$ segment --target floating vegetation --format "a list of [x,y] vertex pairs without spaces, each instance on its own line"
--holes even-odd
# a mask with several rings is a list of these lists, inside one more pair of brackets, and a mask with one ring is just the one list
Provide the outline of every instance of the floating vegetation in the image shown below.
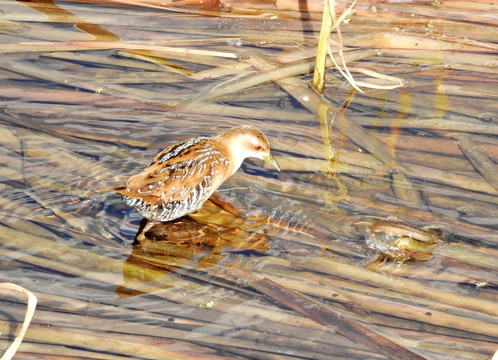
[[[237,1],[74,0],[65,2],[0,0],[0,267],[0,281],[29,289],[38,299],[37,309],[15,356],[21,359],[318,359],[489,359],[495,354],[498,335],[498,205],[496,171],[498,154],[496,8],[489,1],[387,1],[327,2],[328,11],[319,0]],[[193,136],[210,136],[242,123],[255,125],[266,134],[282,170],[279,174],[249,160],[199,210],[181,219],[149,228],[143,241],[135,240],[142,221],[111,189],[142,169],[157,152],[168,145]],[[0,346],[6,356],[26,317],[26,302],[1,291]]]

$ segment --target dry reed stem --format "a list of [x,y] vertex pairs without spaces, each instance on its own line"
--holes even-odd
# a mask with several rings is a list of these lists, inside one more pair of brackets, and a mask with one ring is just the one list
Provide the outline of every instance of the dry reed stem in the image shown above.
[[243,284],[250,286],[262,292],[276,302],[307,316],[321,324],[336,327],[338,332],[353,340],[363,344],[384,354],[391,358],[402,359],[426,359],[390,340],[347,318],[340,312],[334,309],[328,308],[322,304],[318,303],[311,299],[295,292],[276,283],[267,278],[256,276],[240,269],[228,268],[219,270],[236,281],[242,281]]
[[[120,335],[121,340],[113,338],[112,334],[89,330],[79,329],[77,331],[69,328],[49,327],[43,325],[33,324],[29,332],[30,339],[39,342],[46,343],[60,343],[69,346],[89,347],[94,350],[105,352],[118,352],[124,355],[133,356],[139,356],[151,359],[158,359],[177,360],[181,359],[188,360],[197,360],[204,359],[221,360],[222,358],[205,354],[201,356],[189,355],[182,352],[168,350],[159,345],[148,343],[141,343],[133,340],[124,335]],[[0,320],[0,328],[5,329],[8,324]]]
[[[413,178],[449,185],[463,189],[495,195],[498,193],[492,186],[473,175],[468,175],[460,174],[416,164],[404,163],[399,164],[406,170],[406,174]],[[390,169],[383,168],[382,164],[376,163],[361,154],[353,153],[343,152],[334,166],[336,172],[362,177],[381,175],[383,172],[386,176]],[[304,159],[296,157],[283,157],[281,168],[288,171],[302,171],[313,172],[322,171],[328,167],[330,162],[325,159]],[[412,185],[409,189],[404,181],[395,186],[404,186],[407,191],[414,191]]]
[[[239,80],[238,76],[222,84],[218,84],[213,90],[203,95],[197,96],[192,99],[187,99],[182,101],[176,105],[177,107],[188,106],[186,107],[197,106],[197,102],[211,101],[220,97],[235,93],[271,81],[275,82],[289,77],[310,73],[313,68],[313,60],[309,59],[304,59],[297,62],[271,68],[265,69],[255,74]],[[347,53],[344,57],[347,62],[358,61],[374,54],[370,51],[364,50]],[[252,64],[253,66],[252,58],[261,56],[255,52],[248,52],[242,55],[238,64]],[[243,66],[239,65],[236,68],[240,68]]]
[[[482,327],[482,324],[476,327],[473,327],[472,329],[474,332],[477,328]],[[459,321],[462,322],[460,320],[456,321],[457,323]],[[452,321],[452,323],[453,325],[453,322],[456,322],[454,321]],[[436,319],[435,321],[437,321]]]
[[[411,119],[408,121],[400,122],[396,122],[396,126],[403,129],[422,129],[431,130],[454,131],[476,133],[492,135],[498,135],[498,126],[492,124],[480,123],[473,123],[469,122],[439,119],[418,118],[420,119]],[[360,124],[364,126],[375,127],[390,127],[394,125],[395,120],[389,119],[382,119],[382,124],[379,123],[379,120],[374,118],[361,116],[355,116],[355,120]],[[418,146],[415,141],[413,145]]]
[[[77,314],[81,316],[103,317],[110,319],[130,317],[146,322],[156,321],[157,326],[169,327],[179,325],[181,330],[183,325],[199,328],[206,327],[221,330],[230,330],[233,326],[233,320],[237,323],[246,323],[252,321],[250,317],[246,317],[244,311],[234,312],[231,317],[224,317],[225,310],[216,311],[216,307],[211,309],[200,309],[197,302],[191,307],[181,303],[173,303],[167,301],[168,294],[156,292],[159,298],[155,297],[135,299],[131,298],[126,300],[118,308],[112,300],[109,305],[105,303],[91,303],[58,295],[40,294],[40,301],[46,307]],[[260,326],[254,328],[284,334],[290,337],[295,337],[307,340],[307,336],[301,333],[302,326],[306,327],[308,332],[318,335],[319,326],[303,318],[304,321],[295,326],[288,325],[284,323],[273,323],[268,320],[257,321]],[[196,284],[181,280],[177,289],[172,289],[171,293],[184,292],[183,297],[194,292],[193,287],[197,288]],[[158,330],[153,326],[145,326],[144,332],[153,335]],[[61,288],[48,290],[58,294],[62,293]],[[332,341],[333,344],[349,346],[345,343]],[[69,317],[66,324],[75,323]],[[170,317],[174,317],[174,324],[170,324]],[[74,290],[78,285],[68,286]],[[186,270],[184,276],[189,277]],[[22,280],[29,282],[29,278]],[[104,297],[106,292],[101,292]],[[202,289],[198,292],[202,294]],[[242,310],[239,305],[238,310]],[[168,335],[167,330],[164,335]]]
[[[434,253],[448,257],[460,261],[460,262],[470,264],[491,271],[498,271],[498,265],[496,262],[496,254],[492,256],[485,254],[485,251],[479,251],[475,249],[466,249],[463,251],[462,247],[451,244],[445,244],[435,248]],[[494,249],[489,249],[492,251]]]
[[[101,50],[110,49],[124,49],[129,50],[152,51],[160,53],[163,52],[167,54],[171,53],[175,54],[176,53],[184,55],[203,56],[209,56],[232,59],[237,58],[237,54],[233,52],[226,52],[196,49],[164,46],[136,44],[117,42],[73,42],[41,42],[21,43],[17,44],[21,47],[24,46],[29,46],[33,49],[30,51],[55,51],[52,49],[65,49],[62,51],[68,51],[68,48],[72,50],[95,49]],[[53,50],[47,50],[48,48]]]
[[[157,104],[144,104],[131,100],[124,103],[124,99],[108,95],[85,93],[80,93],[76,98],[70,96],[75,94],[70,91],[67,95],[60,91],[41,90],[33,89],[33,91],[16,88],[0,89],[0,94],[8,98],[18,98],[20,94],[24,94],[26,98],[35,101],[51,101],[64,104],[73,101],[84,104],[88,102],[94,102],[97,108],[107,108],[113,105],[132,109],[138,107],[151,111],[164,112],[169,106]],[[311,120],[315,117],[307,112],[273,109],[255,109],[250,107],[223,105],[208,103],[199,103],[184,109],[174,109],[177,114],[215,115],[237,118],[241,117],[276,121],[297,121],[302,122]],[[117,143],[136,147],[148,146],[147,139],[117,138],[108,135],[90,134],[85,134],[80,131],[77,136],[78,130],[61,128],[60,126],[44,125],[46,129],[52,128],[52,134],[73,134],[77,137],[92,139],[96,141],[111,141],[116,140]],[[58,116],[63,116],[65,112],[82,118],[87,117],[91,110],[83,111],[76,110],[70,105],[66,108],[56,107]],[[41,115],[39,110],[33,110],[23,107],[18,109],[11,108],[10,112],[38,117]],[[119,112],[110,118],[103,109],[100,115],[110,121],[120,120]],[[55,117],[55,108],[46,107],[46,113],[50,113]],[[147,124],[147,118],[152,118],[154,113],[148,113],[148,117],[141,120]],[[136,112],[136,116],[143,116],[144,113]],[[106,110],[111,115],[112,110]]]
[[[38,251],[38,256],[32,256],[22,251],[2,249],[1,251],[4,256],[13,258],[46,268],[49,268],[59,272],[91,279],[98,281],[116,285],[122,285],[122,261],[113,259],[92,253],[87,250],[80,250],[27,234],[23,234],[22,242],[19,242],[19,249],[28,252]],[[165,283],[169,283],[168,278],[171,274],[166,275],[159,271],[147,269],[148,276],[161,286]],[[198,264],[185,262],[180,258],[171,257],[165,261],[171,266],[180,266],[184,268],[196,268]],[[262,316],[274,317],[276,313],[267,309],[254,309],[246,308],[243,313]],[[154,283],[149,281],[149,283],[136,282],[127,286],[135,290],[142,290],[147,291]],[[51,255],[55,256],[54,252],[61,252],[72,255],[71,259],[64,262],[50,260]],[[192,306],[200,301],[200,297],[193,299],[186,298],[180,294],[169,294],[176,301],[193,301]],[[279,321],[287,322],[303,325],[302,321],[293,316],[279,316]],[[0,237],[5,241],[11,237],[8,236],[17,232],[4,227],[0,227]],[[85,267],[82,267],[81,257],[85,256]],[[175,279],[176,286],[181,287],[181,282],[177,279]],[[210,300],[214,295],[212,293],[204,296]],[[140,267],[136,270],[142,270]]]
[[[99,65],[111,65],[114,67],[155,71],[162,71],[164,68],[154,63],[120,58],[110,58],[106,56],[97,55],[86,52],[78,53],[66,51],[59,52],[51,52],[41,53],[40,56],[54,59],[76,61],[79,63],[85,63],[92,64],[92,66]],[[126,74],[126,79],[128,79],[129,73]],[[97,76],[92,76],[90,78],[94,78]],[[181,79],[175,79],[178,81]]]
[[414,34],[397,34],[393,38],[392,34],[387,33],[378,32],[374,34],[362,35],[345,40],[345,45],[353,47],[364,47],[380,49],[390,49],[397,50],[401,49],[409,51],[412,49],[422,50],[451,51],[458,51],[476,53],[492,53],[497,49],[493,48],[490,48],[481,44],[475,44],[459,43],[429,38],[427,37]]
[[[38,324],[32,323],[33,326],[49,323],[55,328],[62,332],[66,329],[71,329],[75,335],[73,340],[67,339],[66,346],[78,346],[83,347],[78,338],[79,334],[102,334],[104,338],[111,338],[114,331],[119,328],[119,340],[128,341],[132,343],[172,348],[188,346],[194,352],[198,354],[205,353],[206,358],[213,359],[221,359],[215,353],[216,348],[221,345],[232,348],[244,348],[273,353],[285,353],[303,356],[307,353],[317,359],[326,359],[326,353],[335,350],[323,343],[321,348],[314,348],[313,343],[308,340],[297,339],[247,330],[239,330],[237,335],[230,337],[223,336],[225,332],[233,330],[233,326],[211,326],[201,323],[184,324],[185,326],[175,329],[180,323],[168,324],[168,321],[163,321],[166,326],[161,326],[145,324],[140,324],[140,336],[136,336],[137,327],[136,323],[117,319],[99,317],[100,321],[95,328],[79,327],[74,325],[83,323],[88,315],[82,312],[78,314],[69,314],[63,313],[58,316],[56,323],[52,319],[51,312],[41,311],[38,315]],[[347,355],[350,350],[345,348],[337,350],[338,355],[342,353]],[[368,352],[362,351],[365,356],[370,356]],[[339,344],[333,347],[343,348]],[[15,310],[8,309],[12,314]],[[153,313],[148,316],[153,319]],[[155,337],[152,342],[149,337]],[[190,343],[194,343],[189,345],[186,340]]]
[[[418,300],[396,294],[391,295],[389,299],[381,298],[380,294],[374,295],[377,291],[373,288],[367,290],[370,295],[362,295],[362,292],[352,293],[347,290],[338,290],[331,286],[332,281],[327,283],[326,278],[315,284],[303,284],[299,278],[289,279],[275,276],[271,274],[265,274],[268,278],[273,280],[289,289],[311,295],[346,304],[354,308],[356,312],[361,309],[371,313],[377,313],[387,315],[395,314],[396,317],[417,321],[423,324],[429,324],[494,337],[498,332],[498,325],[489,323],[484,316],[480,320],[471,318],[475,313],[471,312],[457,315],[448,312],[437,310],[440,304],[429,302],[423,305],[419,304],[413,305],[404,301]],[[457,311],[461,309],[449,307],[449,311]],[[325,282],[328,286],[322,286]]]
[[[44,303],[46,307],[69,311],[82,316],[103,317],[110,320],[123,317],[136,319],[145,323],[154,321],[153,325],[145,325],[142,333],[146,335],[159,335],[156,326],[166,328],[163,333],[164,337],[176,337],[180,340],[184,338],[181,332],[177,331],[170,334],[167,329],[171,327],[186,331],[185,327],[190,327],[201,332],[211,329],[210,333],[214,335],[233,329],[234,324],[254,323],[253,330],[261,335],[253,334],[248,336],[255,339],[255,335],[261,336],[261,342],[271,344],[271,341],[265,341],[264,338],[273,336],[266,333],[278,334],[294,339],[309,340],[309,335],[315,338],[320,338],[321,328],[311,321],[304,318],[297,326],[289,325],[283,322],[275,322],[261,318],[255,324],[253,318],[245,315],[244,309],[239,304],[235,304],[235,311],[227,318],[225,309],[216,310],[216,305],[210,309],[202,309],[198,307],[199,301],[191,307],[186,304],[167,302],[167,294],[158,292],[154,295],[160,295],[159,301],[156,297],[136,299],[127,299],[120,307],[116,307],[114,302],[108,305],[102,303],[89,305],[87,302],[63,297],[59,295],[40,294],[40,301]],[[184,292],[183,297],[196,295],[187,281],[181,281],[176,289],[172,289],[172,292]],[[347,348],[354,344],[338,337],[334,339],[327,339],[327,343]],[[220,301],[229,306],[221,300],[227,295],[223,293],[221,297],[216,296],[210,297],[216,304]],[[68,316],[66,323],[69,325],[75,322]],[[124,324],[126,328],[130,328],[133,334],[133,324]],[[184,271],[182,275],[188,278],[191,271]],[[213,343],[218,342],[217,338],[213,335]],[[303,325],[307,330],[305,335],[302,331]],[[237,291],[242,291],[241,286],[236,286]],[[108,326],[112,327],[113,322],[109,321]],[[242,340],[247,340],[246,336],[242,335]],[[260,308],[258,303],[252,305]],[[53,292],[61,293],[54,288]],[[201,295],[204,290],[197,292]],[[248,300],[244,298],[240,302]],[[254,293],[250,292],[253,298]]]
[[[381,300],[408,302],[412,305],[418,307],[418,313],[422,312],[428,308],[435,309],[443,313],[457,314],[458,316],[469,317],[485,321],[490,317],[486,315],[476,316],[480,315],[474,311],[467,310],[449,305],[445,305],[428,299],[416,298],[408,294],[360,283],[319,274],[288,267],[275,261],[270,257],[268,262],[276,262],[273,264],[267,264],[263,267],[258,268],[258,272],[261,272],[264,276],[275,277],[279,277],[284,282],[288,281],[293,282],[297,281],[305,275],[310,281],[309,285],[302,283],[301,285],[297,284],[295,289],[311,295],[317,295],[333,301],[344,302],[353,307],[353,313],[355,303],[354,298],[355,294],[368,294],[377,301],[383,301]],[[391,271],[390,276],[410,276],[417,279],[435,280],[434,270],[422,264],[406,264],[401,267],[396,264],[390,263],[386,263],[382,270],[392,265],[395,269]],[[437,274],[437,279],[440,281],[452,282],[456,284],[468,281],[469,277],[456,274],[452,274],[448,272],[447,274]],[[385,315],[391,315],[388,311]]]
[[26,295],[27,299],[27,307],[24,321],[18,334],[13,342],[4,353],[0,360],[11,360],[14,356],[18,349],[22,341],[30,323],[34,313],[36,307],[37,299],[35,295],[28,290],[22,287],[12,283],[0,283],[0,290],[7,290],[16,291]]
[[[85,359],[100,360],[122,360],[129,359],[129,356],[125,355],[118,355],[102,353],[98,353],[94,351],[86,351],[84,350],[71,348],[72,344],[70,346],[66,346],[59,344],[50,344],[45,342],[42,347],[37,341],[32,342],[27,337],[22,344],[22,349],[17,354],[16,359],[26,359],[69,360],[81,360]],[[5,341],[0,341],[0,346],[4,343],[8,343]]]
[[[386,217],[394,215],[399,219],[421,224],[443,224],[454,234],[472,239],[480,239],[484,244],[489,243],[496,243],[498,238],[494,232],[483,227],[459,221],[445,215],[432,213],[427,211],[405,206],[399,203],[388,203],[382,200],[365,199],[364,187],[362,184],[361,191],[356,194],[352,194],[350,189],[350,200],[346,203],[359,209],[376,214],[377,217]],[[334,213],[325,208],[321,212],[316,208],[319,206],[325,206],[323,196],[329,193],[332,197],[335,190],[323,187],[321,181],[311,181],[315,185],[312,189],[308,184],[304,185],[294,183],[290,186],[285,184],[284,182],[275,184],[274,180],[266,182],[264,178],[253,176],[246,174],[243,182],[237,182],[235,177],[229,180],[231,184],[241,184],[249,180],[263,185],[272,192],[276,194],[282,194],[302,202],[308,199],[317,199],[317,204],[307,206],[303,203],[304,208],[310,219],[313,219],[311,223],[322,227],[333,234],[340,236],[351,237],[352,235],[348,226],[346,231],[341,230],[345,224],[350,224],[351,219],[345,223],[343,219],[339,224],[334,222]],[[265,206],[270,209],[273,207],[272,199],[268,204],[262,202],[260,206]]]
[[453,134],[449,135],[456,139],[459,146],[470,161],[478,170],[485,179],[498,191],[498,171],[497,166],[486,152],[478,144],[472,143],[471,139],[468,135],[464,134]]
[[[496,316],[498,316],[498,311],[492,302],[469,296],[463,296],[459,294],[452,293],[429,287],[416,282],[416,281],[398,278],[394,279],[367,269],[361,268],[344,263],[333,262],[329,259],[323,258],[306,259],[301,265],[310,270],[325,272],[333,275],[343,277],[392,290],[396,290],[405,293],[441,302],[447,304]],[[497,327],[494,331],[498,331]]]
[[[299,79],[293,77],[289,77],[278,81],[276,83],[291,95],[312,113],[318,115],[319,103],[328,108],[328,114],[333,113],[337,110],[334,108],[317,94],[306,87]],[[395,166],[396,162],[389,152],[382,147],[377,146],[378,142],[373,140],[371,135],[353,122],[351,120],[348,124],[348,130],[346,134],[354,142],[371,152],[372,154],[388,164],[391,164]],[[262,71],[278,67],[278,63],[267,57],[259,55],[253,56],[246,60]],[[341,129],[337,121],[331,124],[335,127],[339,126],[339,132]]]
[[[197,348],[195,352],[199,354],[204,353],[210,358],[216,358],[209,347],[221,345],[232,347],[237,347],[277,353],[281,349],[278,345],[285,348],[295,348],[289,354],[293,351],[301,353],[314,351],[312,343],[307,340],[293,339],[294,345],[292,345],[292,340],[269,334],[265,336],[263,332],[247,331],[245,335],[242,330],[235,336],[229,338],[222,336],[224,332],[232,330],[232,326],[211,325],[200,322],[185,322],[183,327],[180,321],[168,325],[168,320],[159,318],[152,313],[142,317],[143,320],[156,318],[156,322],[160,322],[167,326],[161,326],[149,324],[140,324],[140,336],[136,336],[137,324],[129,321],[115,319],[108,315],[103,317],[93,314],[101,320],[94,329],[73,327],[74,325],[83,323],[88,315],[82,311],[77,314],[60,314],[55,323],[51,318],[51,312],[43,311],[38,314],[37,320],[40,324],[49,323],[53,326],[62,329],[72,327],[76,333],[85,333],[85,330],[90,330],[94,333],[112,333],[119,328],[120,340],[129,340],[133,342],[146,344],[151,342],[147,337],[153,337],[157,339],[154,343],[158,345],[164,344],[171,348],[186,346],[186,341],[190,336],[190,341],[199,345],[193,345],[189,347]],[[79,337],[75,336],[74,343],[67,342],[67,346],[77,346]],[[325,358],[317,350],[316,358]],[[130,311],[128,315],[134,313]],[[218,296],[212,298],[218,299]],[[174,328],[179,325],[179,328]]]

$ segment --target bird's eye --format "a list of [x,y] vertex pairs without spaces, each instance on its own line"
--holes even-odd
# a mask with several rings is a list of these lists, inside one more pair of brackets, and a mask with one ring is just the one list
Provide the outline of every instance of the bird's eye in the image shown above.
[[262,147],[260,146],[256,146],[256,150],[259,150],[257,151],[262,150]]

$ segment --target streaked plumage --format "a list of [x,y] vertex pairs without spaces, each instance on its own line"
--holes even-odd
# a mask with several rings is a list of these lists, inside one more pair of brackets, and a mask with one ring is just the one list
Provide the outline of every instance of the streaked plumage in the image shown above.
[[143,216],[153,222],[163,222],[178,218],[200,208],[216,189],[239,168],[244,159],[248,157],[255,157],[263,159],[278,169],[278,165],[271,155],[268,142],[264,134],[254,126],[239,126],[226,131],[218,136],[210,137],[198,137],[189,139],[171,146],[160,152],[155,158],[153,162],[140,173],[129,178],[125,185],[114,190],[123,196],[128,205],[132,206]]

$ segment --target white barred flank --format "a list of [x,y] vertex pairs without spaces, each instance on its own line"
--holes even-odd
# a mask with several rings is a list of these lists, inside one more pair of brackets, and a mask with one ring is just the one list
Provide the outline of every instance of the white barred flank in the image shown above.
[[188,193],[190,191],[191,187],[189,186],[183,186],[181,190],[180,191],[180,196],[182,196],[182,197]]
[[[202,181],[196,186],[192,188],[188,186],[183,186],[180,192],[184,194],[190,191],[189,197],[181,201],[175,201],[170,198],[169,201],[162,201],[160,204],[152,205],[145,203],[143,199],[124,196],[124,199],[128,205],[134,207],[144,217],[158,221],[169,221],[183,216],[201,207],[205,201],[213,192],[211,176],[208,175],[203,177]],[[165,198],[165,193],[161,194],[161,199]]]

